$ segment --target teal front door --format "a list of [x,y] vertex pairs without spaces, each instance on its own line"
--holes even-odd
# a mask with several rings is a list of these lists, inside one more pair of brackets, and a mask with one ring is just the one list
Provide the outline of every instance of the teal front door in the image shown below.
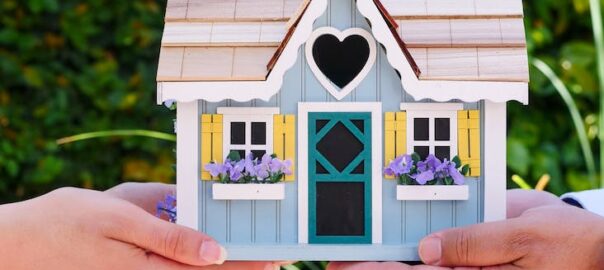
[[371,162],[372,153],[371,144],[371,112],[310,112],[308,116],[308,148],[309,157],[308,161],[309,205],[309,243],[322,244],[370,244],[372,240],[371,216],[372,210],[371,177],[372,173]]

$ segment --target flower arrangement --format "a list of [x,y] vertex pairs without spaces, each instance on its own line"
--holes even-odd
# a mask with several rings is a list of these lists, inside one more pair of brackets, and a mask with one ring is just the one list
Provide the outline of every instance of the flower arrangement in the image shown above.
[[451,161],[447,160],[441,161],[433,155],[430,155],[423,161],[418,154],[414,153],[410,155],[403,155],[398,157],[394,160],[384,169],[384,173],[389,176],[395,176],[401,185],[465,185],[465,176],[469,171],[469,165],[461,165],[461,161],[458,156],[454,157]]
[[290,160],[280,160],[274,155],[265,154],[261,159],[254,158],[251,153],[244,159],[241,158],[238,152],[232,151],[223,164],[213,162],[206,164],[204,168],[214,177],[218,177],[220,182],[226,184],[243,184],[247,183],[262,184],[271,184],[283,181],[285,175],[292,175],[291,169],[292,163]]
[[177,214],[176,201],[176,197],[172,195],[166,195],[163,201],[159,201],[156,206],[156,216],[161,218],[162,214],[166,214],[170,222],[174,223],[176,222]]

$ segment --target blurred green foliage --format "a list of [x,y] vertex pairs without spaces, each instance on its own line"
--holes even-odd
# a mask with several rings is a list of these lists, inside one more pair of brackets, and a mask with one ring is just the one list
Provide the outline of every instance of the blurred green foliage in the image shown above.
[[[174,174],[170,165],[174,163],[173,143],[138,137],[101,139],[56,146],[55,139],[84,132],[115,129],[145,129],[171,133],[173,112],[155,104],[155,76],[166,0],[109,1],[99,0],[76,1],[72,0],[2,0],[0,4],[0,203],[25,199],[61,186],[75,186],[104,189],[123,181],[172,181]],[[542,175],[548,173],[552,178],[549,189],[556,193],[589,188],[585,166],[578,140],[567,109],[549,81],[538,71],[531,69],[531,104],[527,107],[514,102],[509,105],[508,165],[510,174],[518,174],[533,184]],[[526,21],[529,53],[547,62],[569,87],[582,115],[592,147],[598,154],[598,82],[595,71],[595,51],[593,43],[588,0],[541,0],[525,2]]]
[[[548,189],[558,194],[573,190],[590,189],[585,164],[570,115],[563,101],[547,78],[531,66],[530,103],[528,107],[515,103],[509,104],[508,161],[509,171],[529,180],[533,186],[544,173],[552,176]],[[589,0],[541,0],[532,2],[525,1],[525,21],[529,55],[543,60],[556,72],[570,90],[582,116],[591,145],[595,153],[599,153],[598,136],[598,119],[599,105],[598,80],[596,74],[596,58],[589,6]],[[509,186],[516,186],[510,182]]]

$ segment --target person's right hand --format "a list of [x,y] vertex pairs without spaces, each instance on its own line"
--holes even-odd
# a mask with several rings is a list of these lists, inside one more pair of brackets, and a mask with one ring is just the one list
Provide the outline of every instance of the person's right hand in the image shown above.
[[194,230],[164,221],[155,217],[136,205],[130,202],[102,192],[70,188],[63,188],[35,199],[18,203],[0,206],[0,268],[13,270],[46,269],[76,270],[87,269],[151,269],[155,270],[172,269],[179,270],[234,269],[264,270],[277,268],[272,262],[228,262],[223,264],[226,255],[224,250],[216,241],[205,235]]

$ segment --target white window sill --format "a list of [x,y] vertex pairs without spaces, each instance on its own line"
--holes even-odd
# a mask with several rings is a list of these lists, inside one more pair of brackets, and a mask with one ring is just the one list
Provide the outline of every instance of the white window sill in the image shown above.
[[283,200],[285,196],[285,187],[283,183],[269,184],[227,184],[215,183],[212,187],[213,200]]
[[397,200],[406,201],[437,201],[460,200],[469,200],[469,189],[467,185],[453,185],[449,186],[439,185],[427,185],[423,186],[417,185],[397,185]]

